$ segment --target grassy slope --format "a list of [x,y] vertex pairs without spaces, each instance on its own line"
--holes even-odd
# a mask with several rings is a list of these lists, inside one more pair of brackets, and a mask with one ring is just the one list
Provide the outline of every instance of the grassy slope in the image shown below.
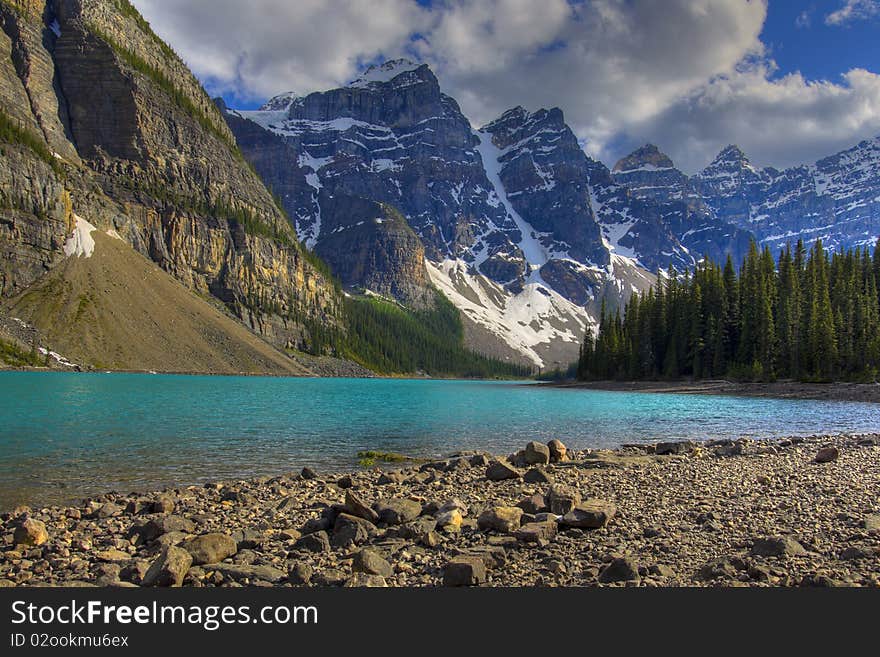
[[278,351],[241,325],[189,291],[169,275],[121,241],[96,230],[92,234],[97,246],[91,258],[71,257],[18,296],[3,302],[9,313],[38,327],[52,348],[74,362],[110,369],[224,373],[311,374],[306,367]]

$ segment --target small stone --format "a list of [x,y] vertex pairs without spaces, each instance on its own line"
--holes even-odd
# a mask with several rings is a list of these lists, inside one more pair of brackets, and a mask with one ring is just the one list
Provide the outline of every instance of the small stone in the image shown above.
[[350,515],[362,518],[374,524],[378,521],[379,515],[354,493],[350,490],[346,490],[344,508],[346,513]]
[[530,468],[525,474],[523,478],[525,483],[538,484],[552,484],[553,480],[545,471],[539,468]]
[[599,576],[599,581],[605,583],[639,581],[640,577],[637,565],[631,560],[624,557],[614,559],[607,567],[605,567],[601,572]]
[[301,476],[303,479],[310,480],[318,479],[318,475],[314,470],[309,467],[304,467],[301,471]]
[[378,516],[379,521],[384,522],[389,525],[401,525],[416,519],[422,513],[422,505],[414,500],[397,498],[382,500],[375,505],[375,510]]
[[820,464],[836,461],[839,457],[840,453],[838,448],[833,446],[821,448],[816,454],[814,461]]
[[550,487],[547,497],[550,511],[558,515],[563,515],[569,512],[577,506],[581,501],[581,497],[579,492],[570,487],[561,485],[555,485]]
[[353,484],[352,476],[348,475],[344,475],[344,476],[337,480],[337,486],[341,489],[347,489],[352,488]]
[[398,484],[403,483],[406,478],[404,474],[398,471],[392,471],[388,472],[383,472],[379,477],[376,483],[379,485]]
[[95,558],[100,561],[112,563],[119,562],[125,562],[131,559],[132,557],[129,553],[114,549],[109,549],[105,551],[99,551],[95,553]]
[[550,461],[550,450],[548,446],[536,441],[532,441],[526,444],[524,452],[524,461],[528,464],[548,464]]
[[480,529],[485,531],[492,530],[504,533],[510,533],[519,528],[523,510],[517,507],[511,507],[497,506],[486,510],[478,517],[477,524]]
[[361,588],[387,587],[387,583],[385,577],[379,575],[360,572],[354,572],[350,578],[346,580],[343,586]]
[[91,513],[91,517],[99,519],[104,519],[119,515],[123,512],[124,508],[111,502],[107,502],[99,506]]
[[443,572],[443,585],[448,587],[469,586],[473,586],[481,584],[486,581],[486,567],[483,559],[476,557],[461,556],[455,558],[447,563],[444,567]]
[[393,577],[393,570],[390,564],[386,560],[373,550],[365,549],[356,553],[352,560],[352,571],[381,576],[386,578]]
[[590,499],[578,505],[562,517],[560,523],[566,526],[584,529],[595,529],[603,527],[616,515],[616,508],[614,504],[606,501],[594,499]]
[[785,536],[779,536],[755,540],[750,553],[755,556],[773,557],[784,556],[798,556],[808,554],[802,545],[792,538]]
[[207,533],[188,541],[181,546],[193,556],[193,564],[197,565],[217,563],[236,554],[238,550],[237,543],[231,536],[220,533]]
[[518,502],[516,506],[522,509],[525,513],[532,514],[536,514],[547,510],[547,502],[545,496],[539,493],[536,493]]
[[556,535],[557,531],[557,523],[554,521],[544,521],[525,524],[515,531],[515,537],[519,540],[525,543],[538,543],[543,540],[548,541]]
[[661,577],[666,578],[671,578],[675,576],[674,570],[669,566],[662,564],[657,564],[650,567],[649,570],[650,574]]
[[334,530],[331,543],[334,547],[349,547],[353,545],[358,545],[368,541],[371,536],[375,534],[376,530],[375,526],[370,522],[362,518],[343,513],[338,516],[334,526]]
[[303,563],[296,563],[288,570],[288,581],[295,586],[308,586],[314,573],[313,569],[310,565]]
[[866,530],[870,532],[880,532],[880,514],[874,514],[866,516],[863,523]]
[[550,462],[553,463],[568,461],[568,450],[564,443],[558,439],[550,440],[547,445],[550,453]]
[[329,537],[326,531],[322,530],[307,534],[296,541],[293,548],[318,553],[330,552],[331,548]]
[[486,472],[486,477],[492,481],[501,481],[509,479],[519,478],[520,474],[509,462],[504,459],[497,459],[490,462]]
[[461,528],[463,520],[461,512],[457,509],[453,509],[440,513],[436,519],[436,526],[446,532],[458,532]]
[[235,581],[246,580],[251,583],[255,581],[272,582],[280,582],[286,579],[288,574],[273,566],[263,565],[235,564],[218,563],[210,565],[212,569]]
[[163,514],[171,514],[175,509],[176,504],[174,498],[170,495],[165,494],[163,495],[159,495],[151,504],[151,509],[152,513]]
[[192,563],[192,557],[187,551],[177,547],[169,546],[164,549],[150,567],[143,578],[142,585],[146,586],[179,587]]
[[27,517],[16,526],[13,535],[13,540],[16,545],[37,546],[45,544],[48,540],[49,536],[45,524],[41,521]]

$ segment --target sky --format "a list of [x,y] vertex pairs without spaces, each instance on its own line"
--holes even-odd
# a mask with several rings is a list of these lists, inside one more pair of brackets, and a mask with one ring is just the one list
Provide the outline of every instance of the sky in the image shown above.
[[345,85],[370,64],[402,56],[431,65],[444,92],[454,97],[474,126],[484,125],[511,107],[560,107],[588,154],[611,165],[642,143],[656,143],[687,174],[701,170],[727,144],[739,144],[755,165],[783,167],[810,162],[880,134],[880,0],[369,0],[250,0],[244,12],[240,0],[132,0],[159,35],[169,42],[214,96],[222,95],[231,107],[249,109],[282,92],[310,93]]

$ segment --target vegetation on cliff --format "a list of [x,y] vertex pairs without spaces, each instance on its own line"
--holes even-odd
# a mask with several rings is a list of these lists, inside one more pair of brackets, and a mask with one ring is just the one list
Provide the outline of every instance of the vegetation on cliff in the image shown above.
[[819,239],[808,252],[801,240],[794,248],[787,246],[776,261],[767,247],[760,253],[754,241],[738,272],[729,257],[725,266],[705,260],[693,271],[680,276],[674,272],[645,293],[633,296],[624,314],[603,311],[597,336],[587,331],[576,371],[579,379],[707,378],[723,376],[754,380],[772,380],[778,377],[815,381],[876,379],[880,365],[880,242],[871,257],[868,247],[830,255]]

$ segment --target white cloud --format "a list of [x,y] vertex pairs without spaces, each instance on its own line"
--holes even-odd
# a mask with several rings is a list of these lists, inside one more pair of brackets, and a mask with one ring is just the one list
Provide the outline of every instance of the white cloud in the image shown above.
[[[167,39],[214,92],[259,99],[290,90],[302,93],[331,88],[356,77],[365,63],[375,59],[413,55],[432,65],[445,92],[455,97],[476,126],[488,122],[510,107],[560,107],[589,152],[611,164],[629,148],[647,140],[660,144],[686,171],[701,168],[727,143],[738,143],[759,162],[779,166],[824,156],[878,132],[877,75],[864,70],[852,70],[836,83],[808,81],[796,74],[777,78],[760,37],[767,13],[767,0],[594,0],[587,2],[565,0],[446,0],[425,8],[412,0],[252,0],[244,10],[239,0],[134,0],[160,35]],[[864,12],[868,2],[852,0],[838,11]]]
[[838,26],[847,24],[856,21],[869,19],[880,15],[880,2],[877,0],[844,0],[843,5],[837,10],[829,14],[825,18],[826,25]]
[[812,9],[808,9],[800,13],[795,20],[795,26],[800,29],[805,29],[811,27],[812,21]]

